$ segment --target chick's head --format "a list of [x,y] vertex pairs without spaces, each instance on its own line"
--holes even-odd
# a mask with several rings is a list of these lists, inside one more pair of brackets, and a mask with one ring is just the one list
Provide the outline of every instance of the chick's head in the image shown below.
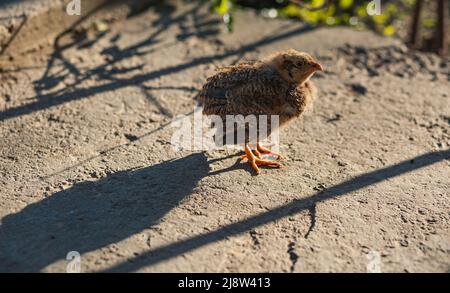
[[293,49],[289,49],[275,54],[270,57],[270,61],[276,68],[282,77],[289,82],[299,84],[306,82],[316,71],[323,71],[322,66],[309,54],[304,52],[300,52]]

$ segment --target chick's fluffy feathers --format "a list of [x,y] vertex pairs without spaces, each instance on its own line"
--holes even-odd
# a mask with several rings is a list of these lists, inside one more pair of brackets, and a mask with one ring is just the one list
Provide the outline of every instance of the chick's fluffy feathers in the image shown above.
[[224,120],[226,115],[275,115],[279,115],[279,122],[281,126],[293,118],[300,116],[311,101],[315,95],[315,88],[311,81],[307,81],[302,84],[296,84],[290,83],[284,79],[273,66],[261,61],[253,61],[241,63],[237,65],[224,67],[218,70],[218,73],[208,78],[199,95],[199,101],[203,108],[203,114],[208,115],[220,115]]

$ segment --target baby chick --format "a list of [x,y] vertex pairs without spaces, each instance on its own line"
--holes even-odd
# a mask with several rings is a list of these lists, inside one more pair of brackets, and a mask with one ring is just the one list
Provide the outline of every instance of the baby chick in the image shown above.
[[[271,115],[279,115],[279,121],[278,126],[283,126],[293,119],[300,116],[304,111],[306,107],[314,98],[316,94],[315,88],[310,78],[316,71],[323,71],[322,66],[309,54],[291,49],[285,51],[277,52],[260,61],[245,62],[240,64],[221,68],[216,74],[208,78],[198,97],[204,115],[219,115],[225,123],[226,115],[255,115],[259,121],[259,115],[267,115],[267,136],[273,131],[270,118]],[[256,139],[256,150],[250,150],[247,128],[244,146],[245,155],[241,157],[247,158],[250,165],[256,173],[260,173],[259,165],[281,167],[280,162],[261,159],[261,153],[275,155],[280,160],[282,156],[261,146],[259,141],[263,138],[258,135]]]

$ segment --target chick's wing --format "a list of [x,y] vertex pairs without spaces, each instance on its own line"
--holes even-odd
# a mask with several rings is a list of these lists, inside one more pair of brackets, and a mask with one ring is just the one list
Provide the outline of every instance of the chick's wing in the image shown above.
[[278,108],[283,104],[283,100],[288,90],[285,83],[280,76],[270,69],[258,67],[253,64],[245,63],[247,64],[237,66],[224,68],[214,76],[210,77],[200,93],[200,100],[204,108],[204,114],[209,115],[213,114],[220,115],[245,115],[276,114]]

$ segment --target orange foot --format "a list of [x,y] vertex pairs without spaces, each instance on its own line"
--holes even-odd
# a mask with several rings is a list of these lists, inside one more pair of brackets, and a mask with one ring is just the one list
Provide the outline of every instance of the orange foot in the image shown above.
[[[252,150],[250,150],[254,155],[256,157],[259,159],[262,159],[262,156],[260,152],[256,149]],[[240,156],[242,160],[243,159],[247,159],[247,154],[244,154]]]
[[274,152],[269,149],[265,148],[258,142],[257,143],[257,150],[262,153],[271,155],[277,157],[277,160],[281,160],[284,159],[282,155],[278,153]]
[[[245,155],[241,156],[243,158],[247,158],[249,163],[252,168],[256,173],[256,174],[260,174],[260,170],[258,166],[258,165],[262,165],[276,167],[282,167],[281,163],[278,162],[265,160],[261,159],[261,155],[258,149],[253,151],[249,148],[248,144],[246,144],[245,147]],[[257,146],[258,148],[258,143]]]
[[[280,160],[284,159],[282,155],[272,151],[269,149],[265,148],[258,142],[257,142],[255,151],[254,149],[253,152],[253,153],[257,158],[261,159],[261,153],[266,154],[268,154],[277,157],[277,160]],[[247,158],[247,154],[245,154],[241,155],[242,160],[243,159]]]

